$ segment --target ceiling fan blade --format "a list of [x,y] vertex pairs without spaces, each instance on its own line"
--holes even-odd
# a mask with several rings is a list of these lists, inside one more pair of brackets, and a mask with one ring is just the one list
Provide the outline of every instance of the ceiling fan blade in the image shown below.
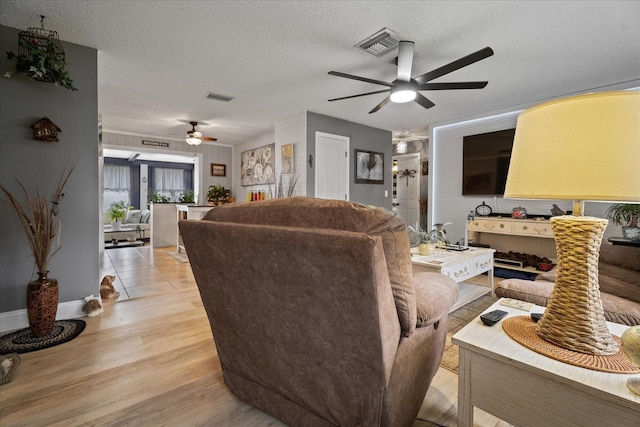
[[428,109],[436,105],[431,101],[419,93],[417,93],[415,98],[414,101],[426,109]]
[[469,65],[493,55],[494,52],[489,46],[464,57],[415,78],[416,82],[420,85]]
[[382,93],[390,91],[388,90],[390,89],[387,89],[383,90],[371,92],[355,95],[337,98],[327,100],[329,101],[335,101],[353,98],[358,97],[365,96]]
[[331,71],[327,73],[330,75],[351,79],[366,82],[379,85],[390,87],[393,85],[390,83],[358,76],[348,74],[335,71]]
[[426,83],[418,87],[418,90],[447,90],[470,89],[481,89],[487,86],[488,82],[486,81],[480,81],[476,82],[463,82],[441,83]]
[[378,111],[387,104],[390,100],[390,96],[388,96],[380,102],[377,106],[372,109],[369,113],[370,114],[374,113]]
[[217,138],[208,137],[206,136],[202,136],[201,139],[207,141],[217,141]]
[[398,51],[398,67],[397,80],[402,81],[409,82],[411,78],[412,64],[413,60],[414,48],[414,42],[408,41],[400,41]]

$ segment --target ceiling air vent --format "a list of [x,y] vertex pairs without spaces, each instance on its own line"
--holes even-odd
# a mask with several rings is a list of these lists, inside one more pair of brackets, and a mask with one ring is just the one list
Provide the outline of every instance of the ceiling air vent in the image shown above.
[[395,32],[387,28],[386,27],[361,42],[355,45],[376,56],[381,56],[398,46],[401,36]]
[[208,99],[216,100],[221,101],[227,102],[232,101],[233,97],[217,94],[211,92],[207,92],[204,97]]

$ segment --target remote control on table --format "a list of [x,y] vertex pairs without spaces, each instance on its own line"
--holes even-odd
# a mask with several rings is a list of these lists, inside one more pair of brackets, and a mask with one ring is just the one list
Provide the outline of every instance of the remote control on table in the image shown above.
[[494,325],[496,323],[508,314],[508,312],[500,310],[495,310],[490,312],[483,314],[480,316],[481,320],[485,325],[490,326]]

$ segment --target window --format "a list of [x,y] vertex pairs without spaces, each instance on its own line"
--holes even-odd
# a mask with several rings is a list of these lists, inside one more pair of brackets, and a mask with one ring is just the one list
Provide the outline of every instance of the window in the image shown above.
[[129,166],[122,166],[106,164],[104,166],[104,186],[103,201],[105,209],[108,209],[111,203],[120,201],[124,201],[126,205],[131,205],[131,175]]
[[187,168],[152,167],[152,185],[149,192],[158,196],[163,196],[168,198],[172,202],[177,202],[184,192],[193,188],[192,179],[192,168]]

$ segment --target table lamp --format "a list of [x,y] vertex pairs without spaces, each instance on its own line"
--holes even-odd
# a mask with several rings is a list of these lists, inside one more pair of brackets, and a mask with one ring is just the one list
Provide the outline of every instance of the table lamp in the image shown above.
[[619,353],[619,346],[607,328],[601,301],[598,280],[598,263],[600,244],[608,221],[600,218],[584,216],[584,201],[627,202],[640,202],[640,91],[619,91],[588,94],[551,101],[524,111],[518,119],[504,197],[522,199],[573,200],[573,214],[551,218],[557,253],[557,274],[554,288],[544,315],[536,327],[535,333],[544,340],[562,348],[591,355],[605,356]]

